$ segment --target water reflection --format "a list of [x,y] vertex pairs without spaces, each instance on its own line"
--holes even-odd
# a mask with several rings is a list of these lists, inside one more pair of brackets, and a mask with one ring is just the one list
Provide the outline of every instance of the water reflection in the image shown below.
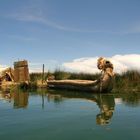
[[140,93],[128,93],[130,94],[123,95],[121,96],[122,100],[126,105],[135,107],[139,105],[140,105]]
[[13,92],[12,93],[9,91],[2,91],[4,92],[0,93],[0,99],[4,99],[4,100],[8,101],[8,102],[13,104],[13,108],[26,108],[28,106],[28,102],[29,94],[28,92],[23,92],[19,91]]
[[60,104],[65,100],[66,100],[69,98],[76,98],[80,99],[89,100],[96,104],[100,111],[96,114],[96,120],[95,120],[98,125],[105,125],[111,122],[115,108],[115,103],[116,99],[121,99],[121,104],[136,106],[140,105],[140,94],[117,94],[111,95],[113,94],[93,94],[77,92],[54,90],[50,90],[48,91],[42,92],[44,91],[39,92],[37,91],[32,93],[20,91],[11,92],[9,91],[0,92],[0,99],[3,100],[4,100],[12,105],[14,109],[23,108],[27,108],[29,100],[29,95],[34,97],[39,94],[39,98],[37,100],[39,99],[42,103],[42,108],[44,108],[46,104],[45,104],[47,100],[48,103],[53,102],[56,104]]
[[96,123],[100,125],[104,125],[109,123],[113,115],[113,114],[115,107],[115,103],[114,96],[112,95],[107,96],[103,95],[99,95],[97,101],[96,99],[97,105],[98,105],[100,109],[100,113],[98,115],[97,113],[96,119]]
[[13,103],[14,108],[26,108],[28,105],[28,100],[29,94],[26,92],[15,92],[17,93],[13,93],[14,105]]
[[63,97],[60,95],[47,94],[47,96],[48,102],[52,101],[58,104],[62,102],[63,101]]
[[115,107],[115,100],[113,95],[107,94],[109,95],[99,94],[92,94],[76,92],[71,92],[65,91],[67,92],[59,91],[50,91],[48,95],[49,95],[48,97],[55,100],[54,101],[57,99],[57,101],[61,102],[63,98],[61,97],[74,98],[81,98],[89,100],[96,103],[100,110],[99,114],[96,115],[96,123],[99,125],[103,125],[108,124],[111,120],[112,116],[113,118],[113,114]]

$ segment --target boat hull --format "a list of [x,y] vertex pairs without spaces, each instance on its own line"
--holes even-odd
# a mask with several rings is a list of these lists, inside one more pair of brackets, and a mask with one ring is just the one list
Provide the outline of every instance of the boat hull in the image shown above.
[[111,92],[107,89],[102,90],[104,91],[100,91],[100,84],[95,84],[97,83],[96,81],[84,80],[55,80],[51,81],[47,81],[49,82],[47,84],[49,88],[56,89],[60,89],[71,90],[82,91],[86,91],[95,93],[106,92]]

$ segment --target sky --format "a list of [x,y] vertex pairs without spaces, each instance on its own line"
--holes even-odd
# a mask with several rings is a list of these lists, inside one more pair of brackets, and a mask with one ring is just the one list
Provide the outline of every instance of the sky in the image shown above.
[[106,57],[114,62],[116,72],[124,71],[127,69],[135,68],[139,70],[140,60],[140,0],[0,0],[0,69],[9,66],[13,66],[13,61],[24,60],[24,59],[29,61],[30,72],[40,71],[43,63],[45,66],[45,70],[53,70],[57,68],[61,68],[65,70],[88,72],[97,72],[96,62],[99,56]]

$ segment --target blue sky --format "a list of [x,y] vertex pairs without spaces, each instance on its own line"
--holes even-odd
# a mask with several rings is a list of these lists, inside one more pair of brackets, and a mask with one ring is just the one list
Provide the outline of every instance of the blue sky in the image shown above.
[[0,56],[0,65],[8,65],[12,66],[13,62],[17,60],[27,59],[32,66],[39,66],[44,63],[48,69],[52,69],[64,63],[72,61],[78,58],[93,57],[103,56],[107,57],[111,57],[117,55],[136,54],[140,54],[140,0],[0,0],[0,47],[1,51]]

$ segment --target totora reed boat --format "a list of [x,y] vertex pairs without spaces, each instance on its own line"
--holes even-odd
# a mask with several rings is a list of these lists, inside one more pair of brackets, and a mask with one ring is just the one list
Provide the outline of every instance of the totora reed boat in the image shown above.
[[113,88],[114,75],[113,70],[113,64],[109,61],[101,57],[98,59],[97,66],[100,71],[101,69],[101,75],[99,79],[97,80],[92,81],[90,80],[48,80],[47,84],[49,88],[62,89],[71,90],[86,91],[90,91],[94,93],[104,93],[111,92],[111,91]]

